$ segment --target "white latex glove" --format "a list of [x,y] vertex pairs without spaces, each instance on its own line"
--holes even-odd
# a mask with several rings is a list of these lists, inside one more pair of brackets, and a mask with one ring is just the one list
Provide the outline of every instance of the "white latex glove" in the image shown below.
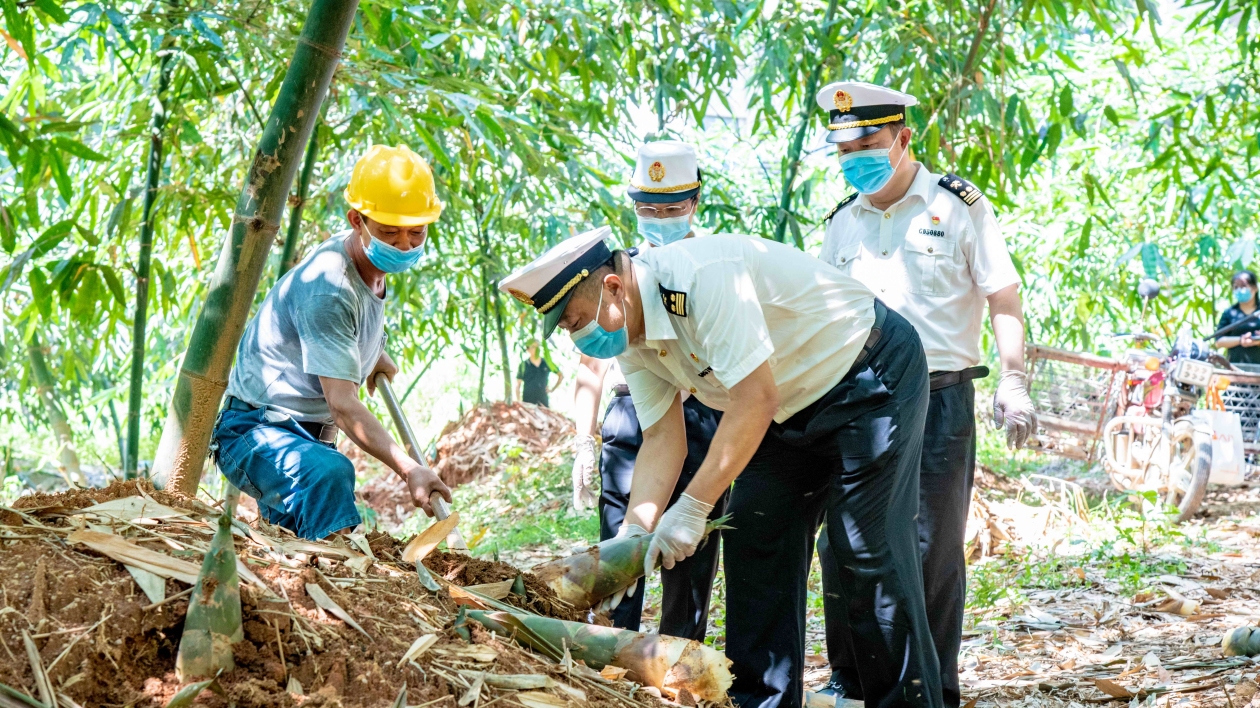
[[1036,411],[1027,389],[1027,377],[1025,373],[1014,370],[1002,371],[993,401],[994,410],[993,415],[995,425],[1006,428],[1007,442],[1009,448],[1016,449],[1022,446],[1030,435],[1034,434],[1038,426]]
[[[600,601],[595,608],[598,613],[608,613],[617,607],[623,599],[633,597],[637,589],[638,581],[636,580],[627,587]],[[646,535],[647,531],[637,524],[623,524],[619,529],[614,539],[640,537]]]
[[589,435],[578,435],[574,442],[575,454],[571,475],[573,495],[573,507],[579,512],[595,507],[598,497],[592,489],[594,473],[597,465],[595,450],[595,438]]
[[645,575],[650,575],[657,565],[658,558],[660,565],[666,569],[672,569],[676,563],[694,554],[699,544],[703,540],[707,519],[713,508],[713,505],[702,502],[684,493],[675,504],[665,511],[655,529],[653,539],[649,545],[645,559]]

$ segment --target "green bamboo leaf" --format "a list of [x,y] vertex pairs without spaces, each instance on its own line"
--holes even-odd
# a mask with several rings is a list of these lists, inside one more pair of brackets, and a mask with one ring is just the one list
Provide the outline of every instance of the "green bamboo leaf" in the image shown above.
[[166,708],[187,708],[192,705],[197,697],[205,690],[209,688],[218,692],[217,679],[213,678],[190,684],[180,689],[166,705]]
[[37,8],[46,14],[57,23],[65,23],[69,21],[69,14],[64,11],[56,0],[37,0],[35,4]]
[[1104,115],[1112,124],[1118,127],[1119,125],[1119,118],[1117,113],[1110,105],[1104,106]]
[[51,143],[60,150],[84,159],[101,162],[106,161],[108,158],[104,155],[90,148],[76,140],[61,136],[51,138]]
[[98,264],[97,268],[104,279],[108,288],[119,305],[126,307],[128,303],[127,302],[126,294],[115,270],[111,267]]
[[222,50],[224,47],[222,40],[219,35],[206,24],[202,13],[192,13],[189,18],[193,28],[197,33],[216,47]]

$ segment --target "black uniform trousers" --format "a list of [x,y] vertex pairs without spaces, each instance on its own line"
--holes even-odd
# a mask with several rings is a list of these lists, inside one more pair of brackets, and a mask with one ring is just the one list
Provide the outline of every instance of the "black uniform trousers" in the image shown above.
[[[974,477],[976,446],[974,405],[975,389],[970,380],[931,392],[923,440],[922,464],[920,468],[918,532],[926,604],[930,607],[929,624],[940,666],[944,705],[948,708],[957,708],[961,700],[958,672],[958,661],[964,612],[966,578],[964,539]],[[819,542],[819,558],[822,566],[827,649],[833,672],[832,679],[842,687],[846,697],[860,700],[864,696],[847,621],[849,614],[837,589],[844,584],[836,564],[824,548],[825,534]]]
[[735,482],[729,507],[731,530],[724,531],[727,607],[727,653],[735,679],[730,695],[739,707],[796,708],[802,704],[807,580],[817,529],[825,516],[830,548],[843,578],[842,594],[852,631],[861,650],[856,659],[868,708],[941,707],[939,671],[927,623],[914,518],[918,507],[918,477],[923,426],[928,404],[928,374],[921,342],[911,324],[889,310],[877,344],[831,390],[781,424],[772,424],[751,462]]
[[[661,634],[703,641],[706,632],[711,592],[718,565],[721,531],[714,531],[694,555],[676,564],[673,569],[661,569],[662,609],[659,626]],[[601,523],[601,541],[615,536],[626,515],[635,461],[642,442],[642,432],[630,395],[615,395],[607,408],[602,426],[601,480],[602,488],[599,504]],[[721,412],[705,406],[692,395],[683,404],[688,451],[679,479],[669,501],[670,506],[676,502],[698,470],[706,455],[721,418]],[[640,626],[645,580],[640,579],[633,597],[624,598],[611,615],[614,626],[637,631]],[[729,491],[715,503],[709,519],[717,519],[725,513]]]

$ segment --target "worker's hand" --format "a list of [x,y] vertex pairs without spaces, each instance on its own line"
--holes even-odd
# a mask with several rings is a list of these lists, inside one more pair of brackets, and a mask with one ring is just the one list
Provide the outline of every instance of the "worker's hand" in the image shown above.
[[[627,587],[600,601],[595,608],[598,613],[605,614],[618,607],[623,599],[633,597],[637,589],[638,581],[637,579]],[[637,524],[623,524],[619,529],[614,539],[640,537],[646,535],[647,531]]]
[[1002,372],[993,400],[994,411],[993,416],[995,425],[1006,428],[1008,448],[1017,449],[1022,446],[1030,435],[1034,434],[1038,426],[1036,411],[1027,389],[1027,376],[1023,371],[1007,370]]
[[667,569],[673,568],[676,563],[694,554],[699,544],[703,539],[708,516],[713,509],[713,505],[702,502],[684,493],[675,504],[665,511],[655,529],[653,539],[649,545],[645,559],[645,575],[650,574],[658,564]]
[[1253,333],[1249,332],[1244,334],[1240,337],[1240,345],[1244,347],[1252,347],[1260,344],[1260,340],[1258,340],[1253,337]]
[[576,511],[582,512],[595,506],[598,498],[593,489],[593,480],[598,461],[595,452],[595,440],[593,436],[587,435],[578,435],[574,442],[575,454],[571,475],[572,479],[573,505]]
[[436,493],[450,503],[452,499],[450,490],[433,470],[418,463],[414,463],[405,470],[405,475],[409,492],[414,504],[431,517],[435,515],[432,504],[432,495]]
[[367,378],[367,387],[369,395],[374,395],[376,387],[376,375],[383,372],[392,385],[395,376],[399,370],[397,366],[386,352],[382,351],[381,355],[378,360],[373,370]]

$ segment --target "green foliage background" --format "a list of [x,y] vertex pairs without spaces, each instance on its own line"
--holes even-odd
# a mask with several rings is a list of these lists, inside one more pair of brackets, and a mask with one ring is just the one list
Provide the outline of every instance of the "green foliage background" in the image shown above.
[[[1230,269],[1248,265],[1255,255],[1257,70],[1253,4],[1229,0],[1184,5],[1150,0],[762,0],[427,0],[363,1],[318,126],[320,154],[303,218],[301,251],[344,226],[343,191],[353,161],[372,143],[406,143],[431,160],[446,207],[421,268],[391,281],[390,348],[410,370],[461,357],[477,379],[467,401],[504,395],[485,388],[490,371],[511,372],[534,322],[493,290],[497,278],[572,231],[609,223],[623,244],[637,241],[623,184],[636,147],[644,139],[676,135],[703,143],[707,181],[702,221],[713,230],[751,233],[811,248],[820,240],[819,218],[846,190],[833,161],[817,140],[825,116],[812,101],[817,87],[842,78],[887,83],[919,96],[921,107],[910,115],[916,156],[935,171],[954,171],[977,183],[995,203],[1025,280],[1031,339],[1074,348],[1107,349],[1108,335],[1135,327],[1210,330]],[[0,419],[36,431],[46,424],[46,412],[36,405],[27,349],[37,335],[79,437],[114,439],[127,392],[137,244],[148,134],[162,56],[173,63],[159,192],[144,387],[147,450],[155,442],[174,377],[261,128],[284,75],[307,6],[295,0],[118,2],[0,0],[0,340]],[[1133,286],[1144,275],[1164,281],[1166,294],[1141,324]],[[644,110],[656,118],[645,132],[635,117]]]

